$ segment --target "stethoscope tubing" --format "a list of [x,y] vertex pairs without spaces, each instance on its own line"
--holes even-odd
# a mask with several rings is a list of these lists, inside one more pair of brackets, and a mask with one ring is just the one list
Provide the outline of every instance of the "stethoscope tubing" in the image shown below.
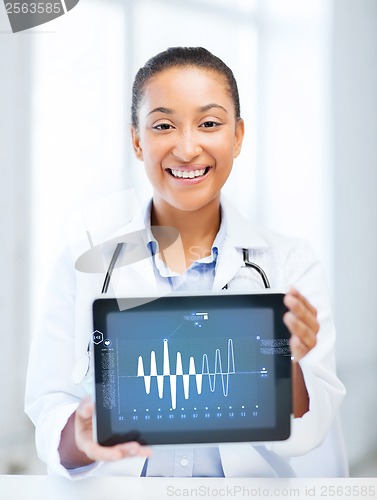
[[[115,249],[106,274],[101,293],[107,293],[112,274],[120,253],[124,244],[125,243],[121,242],[117,244]],[[249,260],[249,250],[243,247],[243,261],[246,267],[249,267],[253,269],[258,272],[261,277],[263,282],[266,289],[270,288],[270,284],[266,274],[264,270],[260,266]],[[228,284],[223,287],[223,289],[228,289]]]
[[260,275],[263,281],[265,288],[270,288],[270,284],[266,274],[264,270],[258,265],[254,263],[249,260],[249,250],[244,248],[243,249],[243,260],[246,267],[250,267],[256,270]]

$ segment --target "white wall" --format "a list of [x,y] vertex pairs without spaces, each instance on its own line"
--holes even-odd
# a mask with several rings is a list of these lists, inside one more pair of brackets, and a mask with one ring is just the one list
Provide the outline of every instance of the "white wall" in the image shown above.
[[377,457],[377,388],[377,213],[377,2],[373,0],[334,0],[333,72],[334,140],[334,231],[333,238],[335,309],[338,332],[338,357],[339,373],[349,391],[342,409],[344,427],[351,463],[355,463],[369,454]]
[[[17,470],[19,459],[23,455],[26,445],[31,446],[32,434],[32,426],[23,412],[23,397],[30,332],[30,282],[30,150],[30,96],[31,46],[29,37],[21,36],[15,38],[0,32],[0,208],[1,219],[0,230],[1,254],[0,263],[1,286],[0,291],[1,358],[0,363],[1,404],[0,419],[0,470],[10,471]],[[9,29],[1,17],[0,22],[0,30]]]

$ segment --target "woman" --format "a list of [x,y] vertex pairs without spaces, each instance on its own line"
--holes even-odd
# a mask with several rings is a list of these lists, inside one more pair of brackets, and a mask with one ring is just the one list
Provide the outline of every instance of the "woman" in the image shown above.
[[[228,286],[233,291],[255,289],[256,276],[243,265],[242,248],[247,248],[254,261],[267,270],[273,288],[288,290],[284,300],[288,310],[283,319],[291,334],[290,345],[293,357],[293,400],[294,418],[291,437],[287,442],[268,444],[261,455],[271,454],[280,461],[280,470],[289,465],[286,457],[303,454],[321,443],[344,395],[344,388],[335,375],[333,354],[334,332],[327,294],[318,262],[304,243],[252,228],[221,197],[221,190],[232,169],[234,159],[239,155],[244,135],[244,123],[241,117],[237,85],[231,70],[219,59],[203,48],[172,48],[152,58],[137,74],[133,88],[131,141],[137,158],[142,161],[153,188],[153,198],[143,218],[156,248],[139,274],[140,263],[117,270],[113,277],[116,293],[131,294],[138,285],[144,294],[169,289],[218,291]],[[170,451],[174,458],[168,460],[165,451],[157,452],[145,462],[151,451],[135,442],[104,448],[93,441],[91,419],[93,408],[82,387],[73,385],[69,376],[86,351],[87,336],[90,331],[90,308],[100,288],[99,277],[74,273],[73,265],[66,257],[54,282],[59,283],[49,308],[40,332],[34,341],[30,362],[27,395],[27,411],[37,426],[37,443],[42,457],[52,469],[67,476],[116,473],[109,463],[127,457],[139,457],[118,462],[119,473],[135,475],[187,475],[186,471],[175,472],[174,463],[180,456],[179,451]],[[249,475],[261,474],[253,470],[253,446],[240,444],[233,447],[196,451],[189,476]],[[159,253],[158,248],[165,248],[162,234],[150,231],[153,226],[169,226],[179,230],[180,248],[174,245]]]

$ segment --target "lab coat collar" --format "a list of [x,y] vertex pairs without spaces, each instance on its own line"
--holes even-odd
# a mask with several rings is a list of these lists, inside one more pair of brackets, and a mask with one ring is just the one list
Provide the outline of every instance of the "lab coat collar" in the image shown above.
[[225,220],[226,230],[227,234],[223,245],[219,254],[217,268],[213,288],[214,291],[219,291],[228,285],[237,274],[240,268],[244,266],[243,255],[241,249],[263,249],[269,246],[263,237],[239,212],[230,202],[225,196],[221,196],[221,201],[222,213]]
[[226,221],[227,227],[227,237],[233,244],[236,248],[257,249],[267,248],[269,245],[261,234],[234,206],[224,195],[221,195],[221,204]]
[[[222,194],[221,199],[222,214],[226,219],[226,226],[227,238],[232,242],[234,246],[238,248],[261,249],[269,246],[259,230],[252,225],[238,210],[229,200],[226,196]],[[125,226],[118,229],[112,236],[113,237],[134,231],[148,228],[149,222],[146,218],[146,214],[150,213],[152,200],[149,200],[144,206],[142,210]]]
[[[221,200],[222,213],[225,220],[226,228],[226,236],[219,255],[217,269],[214,283],[213,290],[219,291],[230,282],[244,264],[241,249],[264,249],[269,246],[267,242],[259,231],[254,227],[250,223],[233,205],[223,194]],[[132,231],[143,229],[147,229],[146,213],[150,207],[151,200],[143,208],[140,213],[125,227],[119,229],[116,233],[117,235],[126,234]],[[133,265],[142,279],[149,283],[149,287],[156,291],[156,286],[153,269],[152,259],[150,258]]]

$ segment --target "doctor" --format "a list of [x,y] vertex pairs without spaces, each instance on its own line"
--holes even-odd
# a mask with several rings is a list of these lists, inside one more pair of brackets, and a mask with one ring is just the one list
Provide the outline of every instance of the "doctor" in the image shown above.
[[[146,228],[148,237],[145,243],[150,258],[114,270],[109,291],[116,296],[198,290],[263,291],[264,284],[257,272],[244,266],[243,249],[247,250],[250,259],[264,269],[273,288],[287,291],[284,302],[289,309],[283,319],[291,334],[290,344],[293,357],[293,403],[294,415],[291,439],[254,448],[251,444],[220,445],[216,448],[198,449],[182,462],[182,450],[157,451],[151,456],[151,451],[135,442],[103,448],[93,441],[91,420],[93,408],[77,370],[86,354],[87,343],[91,330],[91,304],[102,288],[103,275],[76,272],[69,256],[65,255],[58,265],[45,316],[32,344],[27,384],[26,409],[36,426],[36,438],[39,455],[52,470],[68,477],[80,477],[99,474],[144,475],[225,476],[295,475],[289,467],[289,457],[303,454],[320,445],[326,436],[344,395],[344,389],[335,372],[334,351],[335,334],[327,292],[320,266],[307,244],[251,227],[221,195],[221,190],[232,169],[234,159],[239,155],[244,135],[244,123],[241,118],[237,85],[231,70],[219,59],[203,48],[173,48],[152,58],[137,74],[133,88],[132,113],[132,142],[137,158],[142,161],[153,188],[153,197],[144,214],[134,219],[125,232]],[[153,226],[169,226],[178,229],[180,237],[176,244],[167,246],[162,233],[153,232]],[[273,467],[278,461],[280,473]]]

